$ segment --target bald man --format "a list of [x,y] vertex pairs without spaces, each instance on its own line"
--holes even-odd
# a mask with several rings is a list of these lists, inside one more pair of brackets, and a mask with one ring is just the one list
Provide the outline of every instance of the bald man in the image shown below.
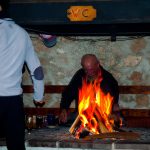
[[[113,111],[119,111],[119,107],[118,103],[119,97],[119,90],[118,83],[114,77],[100,65],[100,63],[96,56],[92,54],[85,54],[81,59],[81,64],[82,68],[77,71],[71,80],[67,87],[62,94],[62,96],[60,106],[60,110],[59,123],[66,123],[69,119],[69,121],[73,122],[75,118],[78,113],[78,98],[79,88],[83,87],[82,86],[82,80],[85,79],[86,79],[87,82],[92,82],[99,77],[102,77],[102,80],[100,84],[100,87],[105,94],[110,93],[113,98],[114,102],[113,107]],[[75,100],[75,111],[76,112],[72,113],[76,115],[68,115],[68,110],[73,100]]]

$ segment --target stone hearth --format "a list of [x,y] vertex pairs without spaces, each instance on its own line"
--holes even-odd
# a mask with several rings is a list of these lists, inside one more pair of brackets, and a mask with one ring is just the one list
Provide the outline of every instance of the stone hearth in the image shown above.
[[[110,138],[102,139],[87,140],[81,139],[75,139],[69,132],[69,127],[52,126],[52,127],[43,128],[41,129],[36,129],[32,130],[30,134],[26,132],[26,146],[29,148],[34,147],[38,148],[39,147],[45,148],[60,149],[90,149],[109,150],[132,150],[136,149],[141,150],[150,150],[150,129],[142,128],[123,128],[123,130],[125,130],[129,132],[135,132],[140,134],[140,138],[138,139],[129,140],[119,139],[108,139]],[[5,146],[5,139],[3,138],[0,139],[0,144],[1,146]],[[2,147],[0,147],[0,150],[2,150]]]

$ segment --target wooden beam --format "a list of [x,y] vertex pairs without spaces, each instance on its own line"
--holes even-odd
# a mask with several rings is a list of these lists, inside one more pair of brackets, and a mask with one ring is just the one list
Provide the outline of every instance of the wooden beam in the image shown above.
[[[126,123],[126,127],[139,127],[150,128],[150,110],[148,109],[121,109],[121,111],[124,117]],[[26,107],[25,110],[25,114],[28,115],[38,115],[47,116],[47,114],[55,114],[53,115],[58,116],[60,112],[60,108],[40,108],[30,107]],[[70,108],[69,111],[72,112],[74,111],[74,108]]]
[[[150,86],[137,85],[137,86],[135,85],[131,85],[133,86],[119,86],[120,94],[150,94]],[[66,85],[45,85],[45,93],[62,93],[63,91],[66,87]],[[26,93],[33,93],[33,89],[32,85],[24,85],[23,88],[23,92]]]
[[133,85],[129,86],[119,86],[120,94],[150,94],[150,86],[136,85]]
[[[65,88],[67,86],[63,85],[46,85],[45,88],[45,93],[62,93],[62,92]],[[24,85],[23,88],[23,92],[26,93],[33,93],[33,86],[31,85]]]
[[[149,0],[139,0],[141,1],[133,0],[92,0],[11,0],[10,7],[9,11],[12,18],[20,25],[25,28],[28,32],[45,33],[50,33],[51,35],[66,36],[96,35],[105,36],[112,36],[112,34],[116,36],[149,36],[150,34],[150,2]],[[97,14],[96,18],[92,21],[88,21],[82,22],[84,21],[73,22],[68,19],[67,14],[67,10],[72,6],[93,6],[96,10]],[[79,14],[75,11],[75,15]]]
[[132,140],[139,139],[140,138],[140,134],[139,133],[124,131],[126,132],[113,132],[103,133],[91,135],[85,137],[84,140],[88,140],[101,139],[110,138],[121,139]]

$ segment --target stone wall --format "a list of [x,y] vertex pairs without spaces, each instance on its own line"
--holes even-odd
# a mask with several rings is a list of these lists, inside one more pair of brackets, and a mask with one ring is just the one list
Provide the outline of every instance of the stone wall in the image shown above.
[[[44,69],[45,77],[45,84],[54,85],[67,85],[73,75],[80,67],[80,59],[83,54],[90,53],[96,54],[100,61],[103,67],[113,74],[113,75],[118,81],[119,85],[150,85],[150,54],[149,56],[150,48],[150,37],[117,37],[116,42],[111,42],[109,37],[87,37],[89,36],[81,37],[57,37],[57,44],[53,47],[49,48],[45,46],[39,36],[35,34],[30,34],[37,53],[41,61],[41,63]],[[128,94],[126,95],[120,95],[120,106],[123,108],[140,108],[150,109],[150,95],[142,95],[140,94],[136,95],[132,95]],[[45,94],[45,99],[49,102],[43,107],[59,107],[59,104],[61,96],[60,94]],[[32,94],[25,94],[24,102],[26,107],[33,107],[32,100]],[[23,78],[23,84],[27,85],[31,83],[28,73],[26,72]],[[74,107],[74,104],[71,105]]]

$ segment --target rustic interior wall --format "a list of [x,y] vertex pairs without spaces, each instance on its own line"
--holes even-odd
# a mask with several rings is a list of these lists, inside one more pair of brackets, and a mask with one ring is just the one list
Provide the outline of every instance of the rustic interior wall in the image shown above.
[[[96,54],[104,68],[111,72],[118,81],[120,85],[150,85],[150,54],[149,56],[150,48],[150,37],[132,38],[134,37],[117,37],[116,42],[111,42],[109,37],[57,37],[57,44],[50,48],[46,47],[41,40],[38,35],[34,34],[30,34],[34,45],[40,59],[42,65],[44,69],[45,77],[45,84],[54,85],[67,85],[73,75],[80,67],[80,59],[83,54],[90,53]],[[146,109],[150,108],[150,95],[143,95],[120,95],[120,99],[119,103],[122,108],[146,108]],[[43,107],[59,107],[61,96],[60,94],[45,94],[45,99],[49,102]],[[25,107],[33,107],[32,100],[32,94],[24,94],[24,101]],[[26,72],[23,78],[23,84],[27,85],[31,85],[31,81],[30,81],[28,73]],[[73,103],[71,107],[74,107]]]

